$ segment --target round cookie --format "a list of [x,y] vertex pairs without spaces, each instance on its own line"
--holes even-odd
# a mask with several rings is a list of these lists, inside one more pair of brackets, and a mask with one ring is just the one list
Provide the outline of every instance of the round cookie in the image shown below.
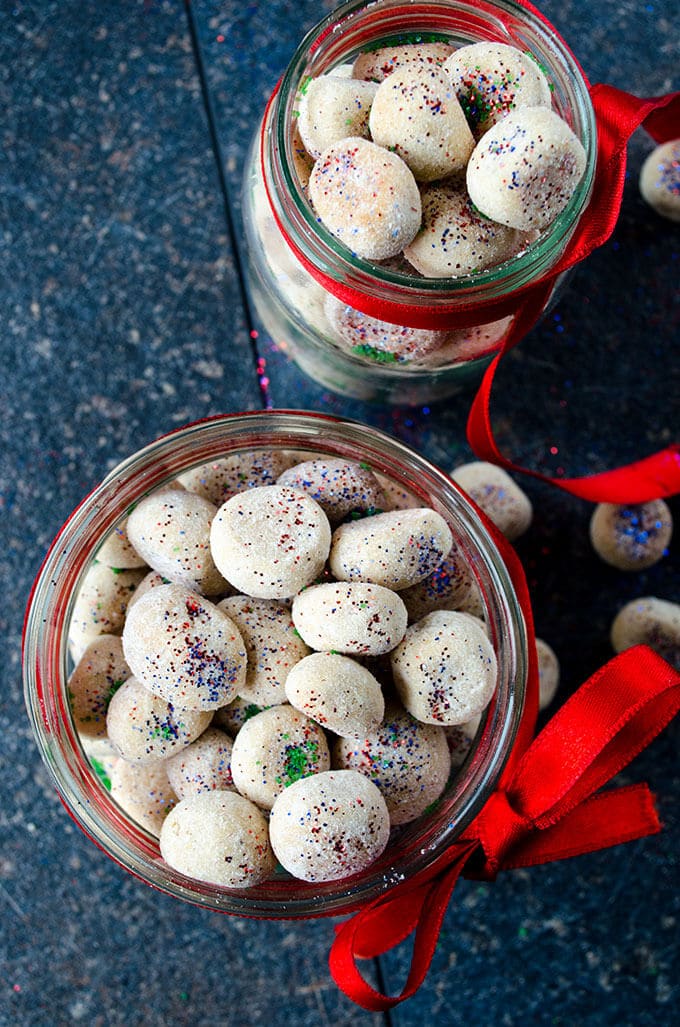
[[421,229],[404,251],[405,257],[423,276],[434,278],[454,278],[484,270],[502,263],[520,251],[524,243],[524,236],[516,230],[483,217],[473,208],[466,192],[447,183],[437,183],[421,188],[421,197],[423,216]]
[[295,877],[311,882],[328,881],[349,877],[364,870],[381,855],[389,839],[389,816],[385,801],[379,790],[367,777],[354,771],[328,771],[296,782],[279,795],[273,807],[269,823],[271,845],[276,856],[285,869]]
[[453,47],[443,42],[436,41],[427,43],[416,43],[380,48],[359,54],[353,65],[352,74],[354,78],[380,82],[396,70],[411,66],[441,67],[453,51]]
[[324,731],[311,719],[290,705],[281,705],[267,709],[249,719],[242,727],[234,741],[231,763],[233,782],[238,791],[260,807],[270,809],[279,793],[299,779],[328,770],[330,766],[330,755]]
[[232,497],[217,512],[211,528],[211,545],[216,564],[234,587],[247,595],[259,598],[281,599],[293,596],[317,577],[323,569],[330,549],[331,529],[327,518],[317,503],[305,494],[280,484],[254,488]]
[[443,66],[449,76],[468,121],[477,138],[504,117],[520,107],[551,107],[551,90],[547,79],[532,56],[506,44],[479,42],[459,48],[448,57]]
[[309,182],[309,196],[316,213],[329,232],[345,244],[355,255],[370,260],[379,260],[395,256],[411,241],[420,227],[421,213],[420,195],[412,172],[399,156],[370,141],[355,137],[349,137],[325,150],[315,163]]
[[658,214],[673,221],[680,221],[680,139],[675,139],[656,147],[647,157],[643,164],[640,175],[639,186],[643,200]]
[[121,636],[99,635],[87,647],[68,680],[68,693],[71,712],[76,729],[80,735],[89,738],[103,737],[106,733],[106,716],[109,704],[114,694],[132,674],[124,656]]
[[125,761],[137,764],[150,764],[163,760],[186,747],[201,735],[210,722],[212,715],[208,712],[185,710],[176,708],[161,697],[152,694],[133,677],[128,679],[117,691],[111,700],[107,715],[107,731],[109,739]]
[[470,157],[466,175],[468,193],[476,208],[492,220],[520,230],[545,229],[565,209],[585,171],[586,154],[580,141],[566,123],[551,109],[543,107],[523,107],[506,117],[482,136]]
[[178,801],[167,777],[166,764],[162,762],[146,765],[132,764],[119,757],[110,770],[111,796],[132,820],[156,837],[160,836],[162,825],[168,814]]
[[471,361],[489,355],[497,349],[500,342],[506,334],[512,322],[512,316],[482,325],[453,331],[448,334],[447,341],[443,347],[427,357],[425,363],[430,367],[448,366],[450,364],[465,361]]
[[339,581],[368,581],[396,591],[406,588],[429,576],[441,563],[451,549],[453,540],[450,529],[442,516],[430,508],[421,508],[401,511],[390,511],[357,521],[340,525],[333,533],[329,561],[330,570]]
[[410,623],[419,620],[427,614],[435,610],[459,610],[479,616],[484,612],[479,589],[468,565],[462,556],[458,547],[454,541],[453,548],[437,568],[426,578],[414,585],[400,591],[400,595],[406,607]]
[[369,139],[368,121],[372,103],[378,86],[372,82],[332,75],[325,75],[311,80],[304,85],[298,106],[299,112],[297,127],[306,150],[315,160],[330,146],[350,136]]
[[189,877],[224,887],[245,888],[257,885],[273,873],[275,865],[267,834],[267,822],[256,806],[241,796],[229,791],[210,791],[184,799],[170,812],[163,824],[160,836],[161,855],[169,866]]
[[324,304],[325,313],[338,345],[355,355],[380,364],[403,363],[423,359],[443,346],[447,340],[449,334],[443,331],[413,328],[393,324],[363,313],[328,294]]
[[481,722],[481,714],[462,724],[443,727],[450,755],[452,769],[459,769],[468,757]]
[[377,730],[383,718],[385,706],[380,684],[369,670],[351,658],[335,653],[316,652],[305,657],[291,670],[286,682],[286,694],[291,705],[318,723],[324,728],[343,736],[354,738],[369,735]]
[[373,732],[360,739],[340,737],[333,747],[333,768],[358,771],[373,781],[385,799],[392,826],[407,823],[417,818],[441,795],[447,785],[451,764],[448,745],[443,728],[418,722],[398,705],[391,703],[386,710],[383,723]]
[[244,683],[240,685],[238,693],[241,699],[262,707],[283,703],[286,699],[285,684],[289,673],[296,664],[309,653],[309,649],[296,631],[289,608],[276,600],[256,599],[246,596],[235,596],[219,602],[218,608],[228,615],[237,627],[245,645],[247,656],[247,665]]
[[539,688],[539,710],[545,710],[553,700],[559,686],[560,668],[557,656],[552,648],[543,639],[535,638],[538,662]]
[[128,603],[135,590],[145,575],[145,569],[117,570],[95,560],[87,570],[75,601],[69,624],[68,639],[70,652],[75,663],[79,661],[89,643],[102,634],[120,634],[123,628]]
[[409,627],[403,640],[390,656],[396,689],[406,709],[420,721],[431,724],[452,725],[464,723],[483,711],[490,701],[496,687],[497,675],[497,662],[494,650],[483,629],[469,615],[455,611],[434,611]]
[[145,567],[145,561],[137,552],[130,542],[127,532],[127,517],[121,524],[113,528],[97,550],[96,559],[101,563],[113,568],[126,569]]
[[150,571],[144,577],[131,595],[127,605],[127,614],[131,610],[134,604],[144,595],[152,589],[162,585],[171,584],[171,581],[156,571]]
[[676,669],[680,671],[680,604],[653,597],[640,597],[629,602],[618,612],[611,626],[611,643],[616,653],[621,652],[637,644],[646,644]]
[[398,68],[379,84],[370,112],[369,125],[373,142],[398,154],[412,171],[416,181],[427,182],[446,177],[464,168],[474,148],[474,140],[449,76],[439,67],[418,62],[411,65]]
[[306,643],[316,651],[332,651],[352,655],[379,655],[393,649],[403,638],[407,623],[407,611],[400,597],[393,591],[368,582],[333,582],[310,587],[298,595],[293,602],[292,614],[295,626]]
[[227,584],[215,566],[209,546],[210,527],[217,510],[213,504],[197,494],[179,489],[166,489],[151,494],[140,501],[128,518],[128,534],[130,541],[151,568],[172,581],[204,594],[215,595],[229,590]]
[[606,563],[620,570],[627,571],[643,570],[659,562],[666,553],[671,539],[673,525],[671,512],[664,500],[660,499],[641,504],[625,505],[602,503],[596,506],[590,521],[590,539],[597,555]]
[[246,675],[246,654],[244,642],[235,624],[224,612],[196,593],[180,585],[160,585],[149,591],[134,605],[127,618],[123,634],[123,650],[132,672],[148,690],[183,709],[211,711],[227,704],[242,688]]
[[337,524],[351,514],[358,511],[364,513],[384,508],[385,499],[381,486],[372,472],[365,464],[330,456],[302,462],[285,471],[278,479],[278,483],[305,492],[318,503],[332,524]]
[[181,752],[169,758],[166,762],[168,778],[173,789],[177,796],[182,799],[207,791],[222,790],[235,790],[231,770],[232,739],[222,731],[210,725],[194,742]]
[[233,454],[193,468],[181,474],[179,478],[186,489],[201,496],[218,508],[231,496],[250,488],[274,484],[279,476],[288,465],[288,460],[284,452],[268,449],[257,450]]
[[509,540],[514,541],[528,530],[533,518],[533,509],[529,498],[504,469],[483,461],[474,461],[460,466],[451,472],[451,476]]

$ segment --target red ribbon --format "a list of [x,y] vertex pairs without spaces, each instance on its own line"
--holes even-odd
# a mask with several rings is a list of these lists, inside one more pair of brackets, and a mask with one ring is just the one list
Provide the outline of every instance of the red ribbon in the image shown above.
[[[338,928],[329,956],[329,967],[336,984],[353,1001],[367,1010],[384,1011],[413,995],[427,975],[451,894],[460,875],[493,881],[499,870],[530,866],[598,850],[659,832],[661,826],[647,784],[598,791],[651,742],[680,709],[680,674],[646,646],[636,646],[616,656],[586,681],[532,742],[538,706],[538,676],[533,618],[528,588],[522,565],[511,545],[480,510],[480,517],[499,547],[526,621],[529,661],[525,708],[512,752],[493,794],[462,837],[425,869],[371,902]],[[410,973],[399,996],[385,996],[367,983],[357,968],[356,959],[379,956],[416,931]]]
[[[646,646],[637,646],[618,655],[588,680],[558,712],[522,756],[518,764],[503,775],[500,785],[459,841],[450,847],[432,866],[372,902],[338,928],[328,961],[336,984],[357,1004],[372,1011],[386,1010],[414,994],[427,973],[450,897],[460,875],[492,880],[499,870],[530,866],[593,851],[658,832],[661,827],[650,790],[643,784],[595,793],[649,743],[680,709],[680,675]],[[410,975],[401,994],[390,998],[368,984],[358,970],[356,959],[379,956],[416,930]]]

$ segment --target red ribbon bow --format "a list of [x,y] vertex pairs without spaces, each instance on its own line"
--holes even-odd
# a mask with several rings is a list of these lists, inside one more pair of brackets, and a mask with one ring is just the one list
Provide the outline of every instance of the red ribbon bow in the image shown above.
[[[460,840],[449,848],[432,866],[372,902],[339,928],[328,961],[335,982],[354,1002],[371,1011],[385,1010],[413,995],[427,974],[450,897],[460,875],[493,880],[499,870],[529,866],[601,849],[660,831],[660,824],[649,788],[644,784],[596,792],[649,743],[680,709],[680,675],[646,646],[638,646],[618,655],[588,680],[559,711],[515,764]],[[416,933],[411,968],[407,982],[399,997],[382,995],[365,981],[357,967],[355,959],[375,957],[398,944],[415,929]]]
[[[650,743],[680,709],[680,674],[646,646],[637,646],[619,654],[589,678],[532,741],[538,706],[538,673],[532,611],[526,577],[514,549],[483,513],[478,513],[502,554],[523,612],[527,631],[529,662],[525,708],[512,752],[493,794],[459,840],[422,871],[369,903],[339,928],[329,956],[329,968],[338,987],[360,1006],[373,1011],[385,1010],[412,996],[426,977],[447,907],[459,876],[494,880],[499,870],[529,866],[590,852],[656,833],[661,827],[647,784],[598,791]],[[376,957],[397,945],[416,930],[410,974],[400,996],[388,997],[370,986],[359,972],[355,959]]]

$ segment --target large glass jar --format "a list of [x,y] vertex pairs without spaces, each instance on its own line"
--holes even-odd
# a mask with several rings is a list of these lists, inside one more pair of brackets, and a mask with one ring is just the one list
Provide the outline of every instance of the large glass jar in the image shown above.
[[[174,431],[122,462],[76,509],[53,542],[34,585],[27,612],[24,641],[24,675],[26,702],[40,752],[67,809],[86,834],[117,863],[149,884],[175,896],[211,908],[238,915],[290,918],[348,912],[434,861],[458,837],[487,800],[509,756],[523,711],[526,678],[527,646],[523,616],[504,563],[474,508],[448,477],[408,447],[372,428],[311,413],[269,411],[216,417]],[[69,622],[83,577],[104,540],[139,498],[177,478],[183,472],[230,454],[247,453],[255,449],[294,450],[314,454],[326,453],[365,462],[388,479],[399,493],[410,492],[444,516],[477,584],[489,632],[498,657],[498,681],[495,696],[468,757],[434,809],[395,831],[382,857],[359,876],[313,886],[280,871],[272,880],[250,889],[228,889],[189,879],[166,865],[161,858],[157,839],[132,820],[113,800],[86,756],[69,709],[68,680],[70,667],[67,642]]]
[[[247,275],[249,290],[261,322],[277,344],[311,377],[337,392],[362,399],[416,404],[441,398],[478,379],[511,326],[527,286],[540,280],[557,263],[589,201],[596,158],[596,125],[587,87],[578,65],[555,31],[533,12],[511,0],[435,0],[425,3],[396,0],[351,0],[314,27],[299,46],[274,93],[251,146],[245,171],[243,208],[248,247]],[[552,93],[552,106],[584,144],[587,168],[566,208],[540,236],[530,238],[520,252],[496,267],[455,278],[424,278],[395,265],[361,260],[321,225],[306,195],[300,168],[300,141],[295,121],[301,93],[310,79],[351,63],[359,53],[389,44],[442,40],[456,48],[477,41],[501,42],[531,53],[547,76]],[[388,331],[436,330],[444,340],[432,354],[406,362],[368,347],[348,349],[329,322],[328,302],[346,304],[358,318],[379,314]],[[554,298],[554,291],[543,301],[544,310]]]

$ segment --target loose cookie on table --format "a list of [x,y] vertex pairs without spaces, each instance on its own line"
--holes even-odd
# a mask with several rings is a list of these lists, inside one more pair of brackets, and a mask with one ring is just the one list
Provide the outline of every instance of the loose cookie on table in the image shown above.
[[294,876],[310,882],[337,880],[361,872],[373,863],[383,851],[389,839],[389,815],[385,801],[379,790],[367,777],[354,771],[327,771],[294,783],[278,796],[273,807],[269,824],[271,845],[282,866]]
[[132,672],[147,689],[179,707],[192,710],[213,710],[225,705],[236,695],[245,683],[247,658],[244,642],[234,622],[220,609],[196,593],[180,585],[171,584],[159,586],[147,592],[130,610],[123,633],[123,650]]
[[503,469],[493,464],[481,460],[461,465],[452,471],[451,476],[469,495],[499,529],[510,541],[514,541],[528,530],[533,518],[533,507],[527,495]]
[[645,644],[649,646],[676,669],[680,671],[680,604],[653,597],[640,597],[629,602],[618,612],[611,626],[611,638],[612,646],[617,653],[639,644]]
[[627,571],[643,570],[654,565],[665,556],[671,539],[673,525],[671,512],[664,500],[660,499],[641,504],[626,505],[603,503],[597,505],[590,520],[590,539],[597,555],[606,563],[620,570]]
[[673,221],[680,221],[680,139],[676,139],[658,146],[647,156],[640,173],[639,186],[642,197],[645,201],[656,213]]
[[539,709],[544,710],[550,705],[557,691],[559,685],[560,671],[559,662],[556,654],[549,644],[540,638],[535,638],[538,662],[539,688]]

